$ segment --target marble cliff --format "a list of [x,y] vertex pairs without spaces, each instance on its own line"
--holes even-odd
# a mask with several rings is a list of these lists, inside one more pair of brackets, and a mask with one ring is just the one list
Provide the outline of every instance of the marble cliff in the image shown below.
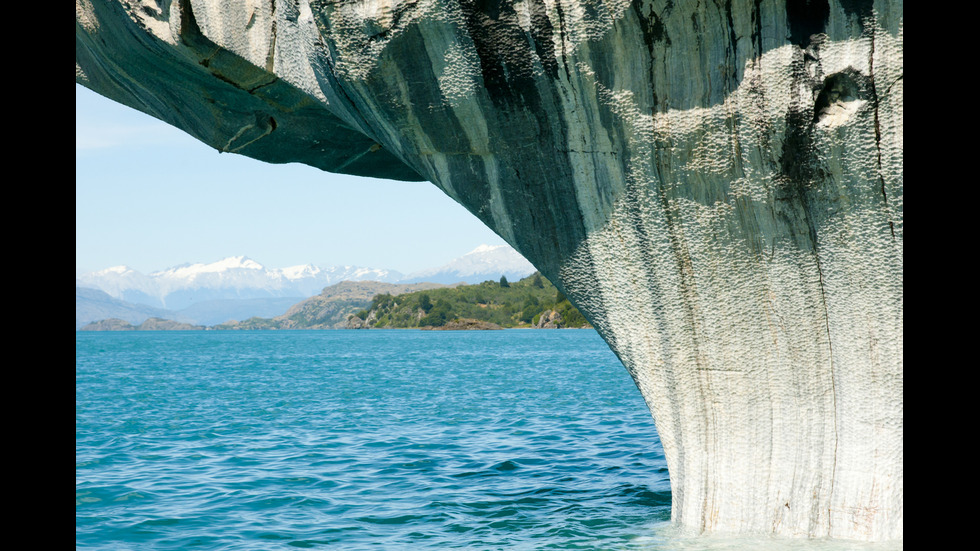
[[697,530],[878,540],[903,538],[903,4],[896,0],[76,0],[76,82],[180,128],[217,149],[274,163],[301,162],[332,172],[432,182],[502,236],[561,288],[590,319],[633,377],[655,418],[670,469],[674,521]]

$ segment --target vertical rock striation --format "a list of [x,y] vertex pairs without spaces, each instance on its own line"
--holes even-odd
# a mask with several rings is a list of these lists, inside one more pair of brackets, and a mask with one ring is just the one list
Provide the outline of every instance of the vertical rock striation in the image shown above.
[[671,475],[674,521],[700,530],[883,540],[903,537],[903,6],[901,0],[633,0],[76,0],[76,82],[174,125],[216,148],[271,162],[303,162],[328,171],[432,182],[506,239],[564,291],[593,323],[632,375],[656,419]]

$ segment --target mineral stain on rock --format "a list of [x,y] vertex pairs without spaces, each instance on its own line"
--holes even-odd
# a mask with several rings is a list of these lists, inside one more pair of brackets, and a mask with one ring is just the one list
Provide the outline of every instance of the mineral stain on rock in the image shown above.
[[828,0],[786,0],[786,14],[790,30],[789,42],[805,49],[810,45],[812,36],[825,32],[830,13],[830,7]]

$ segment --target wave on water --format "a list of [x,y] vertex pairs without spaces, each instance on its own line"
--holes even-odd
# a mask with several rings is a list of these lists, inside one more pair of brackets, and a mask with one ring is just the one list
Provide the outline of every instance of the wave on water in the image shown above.
[[805,549],[809,551],[865,550],[869,547],[842,547],[840,543],[796,542],[691,536],[670,527],[670,479],[652,418],[626,371],[594,331],[509,331],[441,333],[415,331],[183,332],[76,333],[76,549],[133,550],[183,549],[248,550],[303,548],[344,549],[637,549],[654,550]]

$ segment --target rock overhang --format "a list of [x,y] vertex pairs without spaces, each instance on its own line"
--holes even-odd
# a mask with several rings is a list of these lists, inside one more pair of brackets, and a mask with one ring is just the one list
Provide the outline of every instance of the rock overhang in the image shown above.
[[671,470],[675,521],[701,529],[892,540],[902,535],[902,2],[733,2],[720,5],[643,1],[412,1],[122,2],[76,1],[76,81],[172,124],[218,149],[273,162],[303,162],[329,171],[407,180],[429,179],[509,241],[572,298],[630,370],[656,419]]

